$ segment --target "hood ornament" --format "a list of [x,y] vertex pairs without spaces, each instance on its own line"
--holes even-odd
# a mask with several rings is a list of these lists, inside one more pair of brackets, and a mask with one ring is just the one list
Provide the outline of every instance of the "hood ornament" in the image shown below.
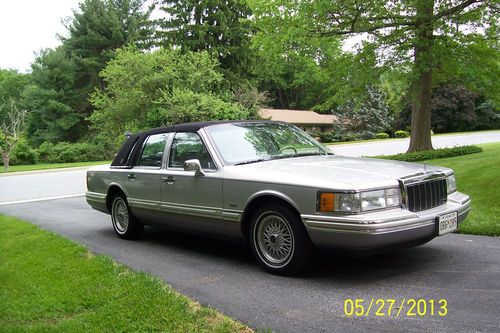
[[424,173],[428,174],[426,173],[428,173],[426,161],[425,160],[423,164],[424,168]]

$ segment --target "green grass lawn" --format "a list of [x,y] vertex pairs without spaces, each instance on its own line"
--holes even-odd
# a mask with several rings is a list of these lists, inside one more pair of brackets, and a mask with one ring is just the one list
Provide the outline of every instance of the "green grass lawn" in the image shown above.
[[460,225],[459,232],[463,233],[496,236],[500,236],[500,143],[478,145],[483,148],[483,152],[474,154],[450,158],[430,160],[426,162],[430,164],[444,166],[454,169],[457,181],[458,190],[471,196],[472,200],[472,208],[470,213],[466,220]]
[[0,216],[0,332],[198,332],[252,332],[249,328],[209,308],[201,306],[197,303],[179,294],[159,279],[147,274],[135,272],[124,266],[113,262],[109,257],[92,255],[86,248],[66,239],[32,225],[10,217]]
[[[88,166],[105,164],[109,164],[112,162],[108,160],[108,161],[81,162],[67,163],[56,163],[42,164],[26,165],[10,166],[7,172],[9,173],[13,172],[28,171],[40,170],[51,169],[61,168],[76,167]],[[3,166],[0,166],[0,173],[5,173]]]

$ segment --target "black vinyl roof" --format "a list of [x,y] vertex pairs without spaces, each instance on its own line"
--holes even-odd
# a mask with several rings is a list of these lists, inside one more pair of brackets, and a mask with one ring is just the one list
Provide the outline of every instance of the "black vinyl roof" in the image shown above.
[[180,124],[157,128],[131,135],[123,145],[115,157],[111,165],[112,167],[127,168],[131,168],[140,154],[139,149],[134,149],[134,147],[141,147],[148,136],[155,134],[175,132],[196,132],[202,128],[222,124],[232,124],[255,123],[282,123],[280,122],[265,120],[230,120],[226,121],[215,121],[197,122]]
[[148,135],[161,133],[178,132],[195,132],[202,128],[222,124],[231,124],[254,123],[280,123],[280,122],[268,120],[220,120],[216,121],[212,121],[198,122],[179,124],[163,127],[152,129],[138,134]]

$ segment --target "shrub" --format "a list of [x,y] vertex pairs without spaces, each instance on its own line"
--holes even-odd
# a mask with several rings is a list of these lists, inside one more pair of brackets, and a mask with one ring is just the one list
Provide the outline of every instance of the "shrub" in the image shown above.
[[376,134],[372,132],[368,131],[364,131],[356,134],[360,137],[358,138],[362,140],[366,140],[375,139],[376,138]]
[[339,141],[340,139],[340,137],[334,132],[315,132],[314,134],[313,132],[313,137],[318,137],[322,143],[328,142],[332,142]]
[[401,130],[399,130],[394,132],[394,136],[397,138],[405,138],[410,136],[410,133],[407,131]]
[[10,158],[10,165],[21,165],[36,164],[38,158],[36,150],[30,147],[26,141],[19,141],[12,150]]
[[87,161],[96,161],[103,160],[109,157],[106,153],[104,147],[89,143],[74,143],[62,142],[55,144],[45,142],[38,148],[39,160],[48,163],[63,163]]
[[381,156],[376,156],[376,158],[396,160],[403,161],[411,162],[429,160],[441,158],[446,158],[453,157],[470,154],[482,152],[484,150],[477,146],[471,145],[466,146],[459,146],[450,148],[446,148],[431,150],[416,152],[399,154],[395,155]]
[[354,141],[360,140],[360,138],[359,134],[354,134],[348,134],[341,137],[341,141],[347,141],[345,142]]
[[360,133],[362,138],[371,138],[364,136],[365,132],[374,133],[383,131],[391,127],[393,121],[393,117],[386,102],[386,97],[384,92],[373,86],[366,86],[366,96],[359,98],[352,98],[332,111],[337,120],[333,123],[334,130],[340,133]]
[[376,133],[375,136],[377,139],[388,139],[389,137],[390,136],[386,133],[382,132],[380,133]]

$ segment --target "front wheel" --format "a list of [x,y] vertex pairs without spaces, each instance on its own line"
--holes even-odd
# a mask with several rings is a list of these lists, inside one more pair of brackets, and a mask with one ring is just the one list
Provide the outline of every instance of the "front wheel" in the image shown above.
[[139,221],[132,213],[125,197],[123,194],[119,194],[114,197],[112,202],[111,217],[113,226],[115,231],[120,238],[127,239],[135,239],[139,238],[142,233],[144,228],[144,224]]
[[303,270],[308,264],[313,251],[312,245],[309,239],[306,231],[297,214],[284,205],[277,204],[275,205],[264,205],[257,210],[252,221],[250,236],[250,242],[253,254],[257,260],[268,272],[281,275],[293,275]]

